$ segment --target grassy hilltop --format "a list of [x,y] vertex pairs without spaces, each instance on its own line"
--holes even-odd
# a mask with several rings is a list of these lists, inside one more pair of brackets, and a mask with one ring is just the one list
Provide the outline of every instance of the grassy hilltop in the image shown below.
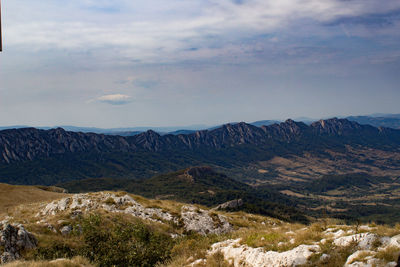
[[[308,224],[292,223],[269,217],[241,212],[228,212],[220,210],[212,210],[198,204],[189,209],[186,204],[170,200],[149,199],[121,192],[101,192],[75,195],[44,191],[43,198],[36,197],[29,201],[24,198],[22,206],[17,203],[12,206],[4,202],[0,216],[0,221],[4,219],[11,223],[20,223],[38,239],[37,248],[21,252],[24,259],[4,266],[157,266],[172,267],[193,266],[228,267],[239,261],[248,262],[247,253],[256,253],[260,259],[273,261],[280,260],[294,266],[342,266],[346,263],[374,261],[380,267],[396,260],[400,250],[400,225],[390,226],[376,225],[372,223],[367,225],[348,225],[339,220],[327,219],[314,220]],[[39,189],[32,187],[15,187],[14,191],[9,191],[2,196],[10,198],[29,189],[36,193]],[[297,261],[292,261],[292,253],[298,253]],[[204,232],[203,225],[211,227]],[[8,209],[4,213],[4,205],[8,205]],[[273,253],[273,257],[268,256]]]

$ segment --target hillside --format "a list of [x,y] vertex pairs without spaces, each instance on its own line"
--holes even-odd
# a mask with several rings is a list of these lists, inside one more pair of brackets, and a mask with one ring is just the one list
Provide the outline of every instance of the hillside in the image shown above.
[[[151,198],[165,198],[188,203],[196,203],[212,207],[231,200],[242,199],[244,203],[240,210],[276,217],[283,220],[304,222],[307,216],[320,217],[324,214],[349,221],[374,221],[389,223],[400,221],[400,185],[398,179],[400,175],[400,130],[363,125],[343,119],[332,119],[315,122],[310,125],[290,120],[283,123],[259,127],[243,123],[225,125],[217,129],[184,135],[160,135],[151,131],[130,137],[78,133],[55,129],[51,130],[23,129],[0,131],[0,181],[15,184],[61,185],[74,192],[82,192],[108,190],[121,190]],[[211,175],[198,176],[193,182],[183,171],[194,166],[209,166],[216,172]],[[325,184],[329,190],[322,190]]]
[[308,222],[308,219],[300,210],[296,209],[296,202],[292,200],[288,197],[276,191],[265,189],[256,189],[246,184],[237,181],[221,173],[215,171],[209,167],[192,167],[179,171],[155,176],[151,178],[143,180],[111,179],[92,179],[68,182],[63,184],[59,184],[60,187],[66,188],[69,192],[78,193],[109,190],[120,191],[124,191],[150,198],[161,199],[168,199],[193,204],[200,204],[210,207],[214,207],[223,203],[240,199],[241,205],[230,207],[229,210],[244,211],[270,216],[284,220],[302,222]]
[[34,203],[37,202],[49,201],[60,198],[66,196],[66,195],[61,188],[51,187],[20,186],[11,185],[7,184],[0,184],[0,213],[5,213],[17,205]]
[[316,267],[323,266],[395,266],[400,248],[400,228],[377,225],[372,223],[363,225],[347,225],[338,220],[326,219],[316,221],[308,225],[289,223],[272,218],[240,212],[224,212],[172,201],[147,199],[122,192],[97,192],[97,193],[69,195],[54,201],[17,206],[10,210],[8,214],[0,213],[0,232],[1,240],[0,252],[2,263],[17,261],[3,266],[109,266],[218,267],[228,267],[244,265],[251,267],[284,266]]
[[324,175],[320,178],[287,184],[270,184],[262,183],[251,185],[239,182],[222,173],[208,167],[193,167],[187,169],[155,176],[151,178],[142,180],[116,179],[92,179],[73,181],[57,185],[73,193],[78,193],[107,190],[124,191],[150,198],[175,200],[182,202],[199,204],[214,207],[222,203],[240,199],[243,203],[231,210],[240,210],[257,214],[265,215],[289,221],[307,222],[309,217],[320,218],[324,216],[343,219],[351,222],[360,221],[367,222],[372,220],[382,223],[395,223],[400,221],[400,182],[398,177],[393,178],[386,176],[374,176],[367,173],[350,173],[339,175]]

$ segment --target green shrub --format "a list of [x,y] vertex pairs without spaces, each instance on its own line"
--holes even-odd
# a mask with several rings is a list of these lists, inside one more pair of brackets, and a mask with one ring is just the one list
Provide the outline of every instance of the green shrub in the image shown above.
[[140,266],[142,267],[153,266],[170,258],[170,253],[172,246],[172,239],[166,235],[152,230],[147,226],[140,222],[134,223],[125,223],[121,222],[108,225],[108,227],[104,227],[103,221],[101,217],[97,215],[93,215],[82,222],[84,245],[82,250],[83,256],[102,266]]
[[50,260],[60,258],[72,258],[76,256],[82,256],[99,266],[126,266],[149,267],[162,263],[170,258],[173,242],[172,238],[159,230],[155,230],[138,220],[133,222],[129,221],[121,216],[108,218],[97,214],[93,214],[78,221],[81,227],[81,231],[75,233],[67,238],[60,238],[56,239],[52,242],[39,242],[39,246],[33,253],[33,259],[40,260]]
[[53,244],[50,246],[39,246],[33,253],[34,258],[38,260],[51,260],[61,258],[71,258],[77,255],[78,255],[78,251],[69,244],[58,240],[55,240]]

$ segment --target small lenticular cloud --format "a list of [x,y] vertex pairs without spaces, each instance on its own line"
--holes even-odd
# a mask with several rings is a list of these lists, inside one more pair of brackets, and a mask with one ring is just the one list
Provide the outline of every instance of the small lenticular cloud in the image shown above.
[[105,95],[98,98],[97,99],[98,101],[114,105],[122,105],[131,102],[131,97],[127,95],[119,94],[112,94],[110,95]]

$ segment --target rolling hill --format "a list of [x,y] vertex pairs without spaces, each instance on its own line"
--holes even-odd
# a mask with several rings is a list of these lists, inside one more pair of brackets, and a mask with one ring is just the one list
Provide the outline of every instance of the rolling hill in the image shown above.
[[233,208],[230,210],[240,210],[269,216],[289,221],[296,221],[307,222],[308,220],[300,211],[296,209],[296,203],[285,195],[266,188],[260,189],[256,189],[246,184],[237,181],[221,173],[215,171],[209,167],[192,167],[180,171],[158,175],[148,179],[137,180],[117,179],[90,179],[66,182],[58,185],[73,193],[82,193],[107,190],[124,191],[149,198],[173,200],[188,203],[205,205],[211,207],[233,200],[241,199],[242,205]]

